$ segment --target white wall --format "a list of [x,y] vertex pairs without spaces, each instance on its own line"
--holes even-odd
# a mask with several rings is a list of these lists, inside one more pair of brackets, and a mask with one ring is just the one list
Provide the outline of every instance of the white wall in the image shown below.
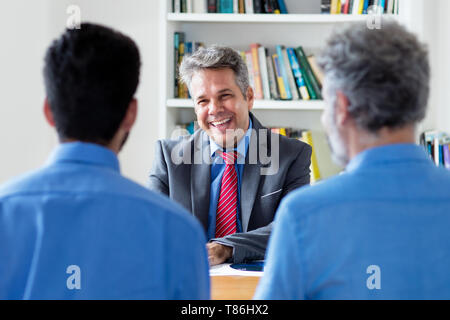
[[51,131],[46,124],[42,115],[42,105],[44,98],[44,91],[42,77],[43,58],[46,45],[49,41],[47,8],[47,0],[28,1],[24,0],[6,1],[0,0],[0,39],[1,43],[0,56],[0,183],[7,179],[24,171],[37,167],[45,160],[53,142]]
[[158,11],[159,1],[149,0],[55,0],[11,1],[2,0],[0,9],[1,19],[0,38],[2,42],[0,53],[0,88],[1,92],[0,123],[1,150],[0,183],[21,172],[40,166],[45,160],[48,154],[57,143],[56,135],[45,123],[41,110],[42,102],[45,96],[42,77],[43,57],[45,50],[53,39],[64,31],[68,17],[66,10],[71,3],[80,6],[82,21],[101,23],[119,30],[135,40],[140,50],[142,62],[141,77],[137,95],[139,106],[138,119],[126,145],[120,155],[122,173],[136,181],[145,185],[153,158],[154,144],[157,138],[158,128],[157,94],[159,89],[157,72],[158,60]]

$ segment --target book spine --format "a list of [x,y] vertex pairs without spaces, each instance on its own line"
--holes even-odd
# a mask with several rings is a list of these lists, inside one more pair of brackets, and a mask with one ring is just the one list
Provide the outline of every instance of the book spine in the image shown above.
[[363,14],[368,14],[369,0],[365,0],[364,3],[363,10]]
[[281,14],[288,14],[288,11],[284,0],[278,0],[278,4],[280,9]]
[[300,92],[301,98],[304,100],[310,100],[310,97],[303,78],[299,63],[298,62],[297,58],[293,49],[294,48],[288,48],[287,50],[288,56],[290,60],[291,65],[296,82]]
[[287,51],[284,47],[282,50],[284,63],[285,66],[288,79],[289,87],[292,94],[292,99],[295,100],[300,100],[300,96],[297,88],[293,74],[292,67],[290,63],[290,61],[288,57]]
[[181,0],[173,0],[173,12],[176,13],[181,13]]
[[254,13],[253,4],[253,0],[245,0],[245,12],[248,14],[252,14]]
[[379,4],[381,12],[384,13],[385,11],[384,12],[385,6],[385,0],[380,0]]
[[186,10],[187,8],[186,12],[189,13],[193,13],[193,0],[186,0]]
[[179,89],[178,74],[179,70],[178,66],[179,56],[179,32],[175,32],[174,35],[174,97],[177,98],[179,97]]
[[279,9],[278,1],[276,0],[269,0],[271,1],[274,12],[274,14],[281,14],[280,7]]
[[344,14],[348,14],[349,12],[349,10],[350,0],[343,0],[345,1],[343,5],[342,12]]
[[207,12],[206,5],[206,1],[204,0],[194,0],[193,3],[193,12],[196,13],[201,13],[199,14],[205,13]]
[[181,12],[183,13],[187,13],[187,4],[186,0],[181,0]]
[[238,1],[239,5],[239,12],[240,14],[244,14],[245,12],[245,4],[244,0],[238,0],[239,2]]
[[331,0],[321,0],[321,14],[330,14],[331,12]]
[[260,71],[263,89],[263,95],[264,99],[270,99],[271,95],[270,94],[270,89],[268,72],[267,65],[267,60],[266,49],[263,47],[259,47],[258,50],[258,55],[260,66]]
[[359,6],[360,1],[365,1],[363,0],[355,0],[353,1],[352,14],[356,15],[358,14]]
[[272,57],[268,55],[266,58],[269,78],[269,82],[270,92],[271,98],[276,100],[280,99],[279,91],[278,90],[277,85],[277,81],[276,79],[274,66]]
[[292,99],[292,94],[289,87],[289,82],[287,74],[287,70],[285,65],[284,62],[282,50],[282,46],[278,45],[276,47],[277,54],[278,56],[279,70],[281,73],[286,93],[286,97],[287,101]]
[[216,10],[217,8],[216,4],[216,0],[206,0],[208,1],[207,3],[207,7],[208,13],[214,13],[218,12]]
[[332,0],[331,3],[331,14],[339,14],[340,12],[340,0]]
[[364,4],[365,0],[359,0],[358,14],[363,14]]
[[323,82],[324,78],[324,75],[322,71],[318,65],[315,57],[314,56],[310,56],[308,57],[307,58],[308,62],[317,81],[320,87],[322,87]]
[[264,4],[264,12],[270,14],[274,13],[274,10],[272,6],[272,1],[270,0],[263,0]]
[[[184,34],[180,34],[179,53],[178,67],[181,63],[185,55],[185,51]],[[181,83],[179,83],[178,89],[179,87],[179,92],[178,94],[180,98],[186,98],[188,97],[187,93],[187,89],[185,84]]]
[[233,0],[220,0],[220,13],[233,13]]
[[255,15],[256,14],[260,14],[264,12],[263,9],[262,1],[260,0],[253,0],[253,6]]
[[313,182],[317,182],[321,177],[319,169],[316,155],[315,148],[312,137],[311,131],[303,131],[302,134],[302,141],[310,145],[312,149],[311,160],[311,181]]
[[258,44],[251,44],[250,47],[251,52],[252,56],[252,61],[254,78],[254,82],[255,86],[254,85],[255,93],[255,99],[262,99],[264,98],[263,94],[262,81],[261,77],[260,70],[258,55],[258,48],[261,46]]
[[239,14],[239,0],[233,0],[233,13],[237,14],[238,12]]
[[281,73],[279,61],[279,58],[277,54],[273,54],[272,57],[273,57],[273,61],[275,73],[279,90],[280,94],[280,98],[284,100],[287,100],[288,98],[286,91],[286,89],[284,85],[284,81]]
[[317,99],[317,96],[315,91],[312,85],[311,80],[308,75],[305,68],[303,60],[301,58],[302,55],[298,48],[296,48],[295,51],[300,67],[303,72],[302,74],[303,76],[304,81],[309,93],[310,99],[315,100]]
[[251,51],[249,50],[250,51],[245,51],[247,68],[248,68],[249,80],[250,85],[254,90],[255,86],[254,74],[253,65],[253,60]]
[[310,67],[306,56],[301,46],[300,46],[295,50],[298,55],[299,62],[302,68],[302,70],[305,70],[306,76],[309,80],[314,92],[316,99],[322,99],[320,86],[319,85]]

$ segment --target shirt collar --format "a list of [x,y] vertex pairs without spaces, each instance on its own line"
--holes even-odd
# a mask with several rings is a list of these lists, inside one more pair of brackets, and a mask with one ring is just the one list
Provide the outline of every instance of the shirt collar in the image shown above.
[[47,162],[48,164],[52,164],[60,162],[73,162],[82,163],[107,167],[115,171],[120,172],[119,162],[116,154],[111,150],[98,144],[79,142],[71,142],[67,143],[62,143],[56,147],[50,156]]
[[[249,116],[249,126],[244,136],[239,142],[237,146],[234,150],[238,151],[238,159],[241,158],[245,159],[249,143],[250,143],[251,136],[252,122],[251,118]],[[209,137],[210,149],[210,154],[211,158],[215,158],[217,150],[223,151],[223,148],[217,144]]]
[[346,171],[349,172],[354,171],[360,168],[386,164],[390,163],[410,161],[430,161],[430,160],[423,147],[413,144],[391,144],[389,145],[381,146],[368,149],[360,153],[352,159],[346,167]]

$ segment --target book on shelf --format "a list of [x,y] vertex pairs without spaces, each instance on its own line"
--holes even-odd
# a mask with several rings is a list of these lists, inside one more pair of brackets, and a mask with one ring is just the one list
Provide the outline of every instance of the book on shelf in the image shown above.
[[305,82],[309,93],[312,100],[322,99],[321,88],[317,80],[314,75],[307,59],[307,57],[302,47],[303,46],[299,46],[295,49],[296,55],[297,53],[298,60],[302,70],[304,70],[305,77]]
[[263,89],[262,80],[260,69],[259,54],[259,49],[260,45],[256,43],[250,44],[250,48],[252,60],[253,73],[254,83],[255,99],[263,99],[264,97]]
[[310,97],[303,78],[302,71],[301,71],[299,63],[293,48],[287,48],[287,51],[293,73],[297,86],[299,90],[300,96],[302,100],[310,100]]
[[[239,51],[240,54],[247,66],[250,86],[254,89],[255,99],[276,100],[314,100],[321,99],[321,91],[323,75],[319,68],[313,55],[306,56],[305,52],[301,46],[294,48],[286,48],[282,45],[277,45],[273,50],[273,54],[270,53],[268,48],[256,43],[252,43],[247,50]],[[185,56],[189,55],[204,45],[200,42],[186,42],[184,32],[174,32],[174,97],[184,99],[189,98],[189,93],[186,86],[179,81],[179,66]]]
[[282,48],[283,59],[286,70],[286,71],[288,78],[289,87],[292,95],[292,99],[295,100],[300,100],[300,96],[297,87],[296,83],[294,78],[293,71],[287,52],[286,48]]
[[286,93],[285,94],[286,100],[292,100],[292,94],[290,88],[287,70],[284,59],[283,54],[283,50],[284,46],[278,45],[276,47],[276,51],[278,58],[278,64],[280,73],[283,80],[284,88]]
[[288,100],[288,96],[286,90],[284,81],[283,77],[281,73],[279,59],[278,54],[274,53],[272,56],[275,74],[275,77],[277,81],[279,91],[279,95],[281,100]]
[[284,0],[172,0],[172,12],[177,13],[212,13],[257,14],[288,14],[288,9]]
[[398,14],[399,2],[401,0],[321,0],[321,14],[348,14],[357,15],[373,13],[382,14]]
[[420,138],[420,144],[422,145],[432,161],[437,165],[435,166],[441,166],[450,169],[450,153],[449,149],[450,145],[450,135],[444,132],[439,131],[435,130],[428,130],[421,133]]

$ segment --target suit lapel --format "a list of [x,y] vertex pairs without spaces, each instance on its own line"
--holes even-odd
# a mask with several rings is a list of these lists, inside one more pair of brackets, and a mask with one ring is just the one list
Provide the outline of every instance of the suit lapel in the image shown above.
[[191,180],[191,190],[192,212],[199,220],[203,226],[206,232],[208,229],[208,220],[210,197],[210,183],[211,166],[210,161],[206,161],[202,159],[203,153],[205,153],[204,157],[210,159],[209,154],[208,136],[201,130],[198,130],[196,134],[194,135],[192,160],[190,182]]
[[260,172],[261,165],[258,156],[259,148],[263,147],[267,147],[267,141],[261,141],[261,145],[259,142],[259,137],[258,135],[259,129],[265,129],[254,116],[250,112],[250,116],[253,124],[252,133],[248,150],[247,149],[246,159],[242,176],[241,195],[240,197],[241,201],[241,216],[243,232],[247,231],[249,222],[259,186],[260,178]]

